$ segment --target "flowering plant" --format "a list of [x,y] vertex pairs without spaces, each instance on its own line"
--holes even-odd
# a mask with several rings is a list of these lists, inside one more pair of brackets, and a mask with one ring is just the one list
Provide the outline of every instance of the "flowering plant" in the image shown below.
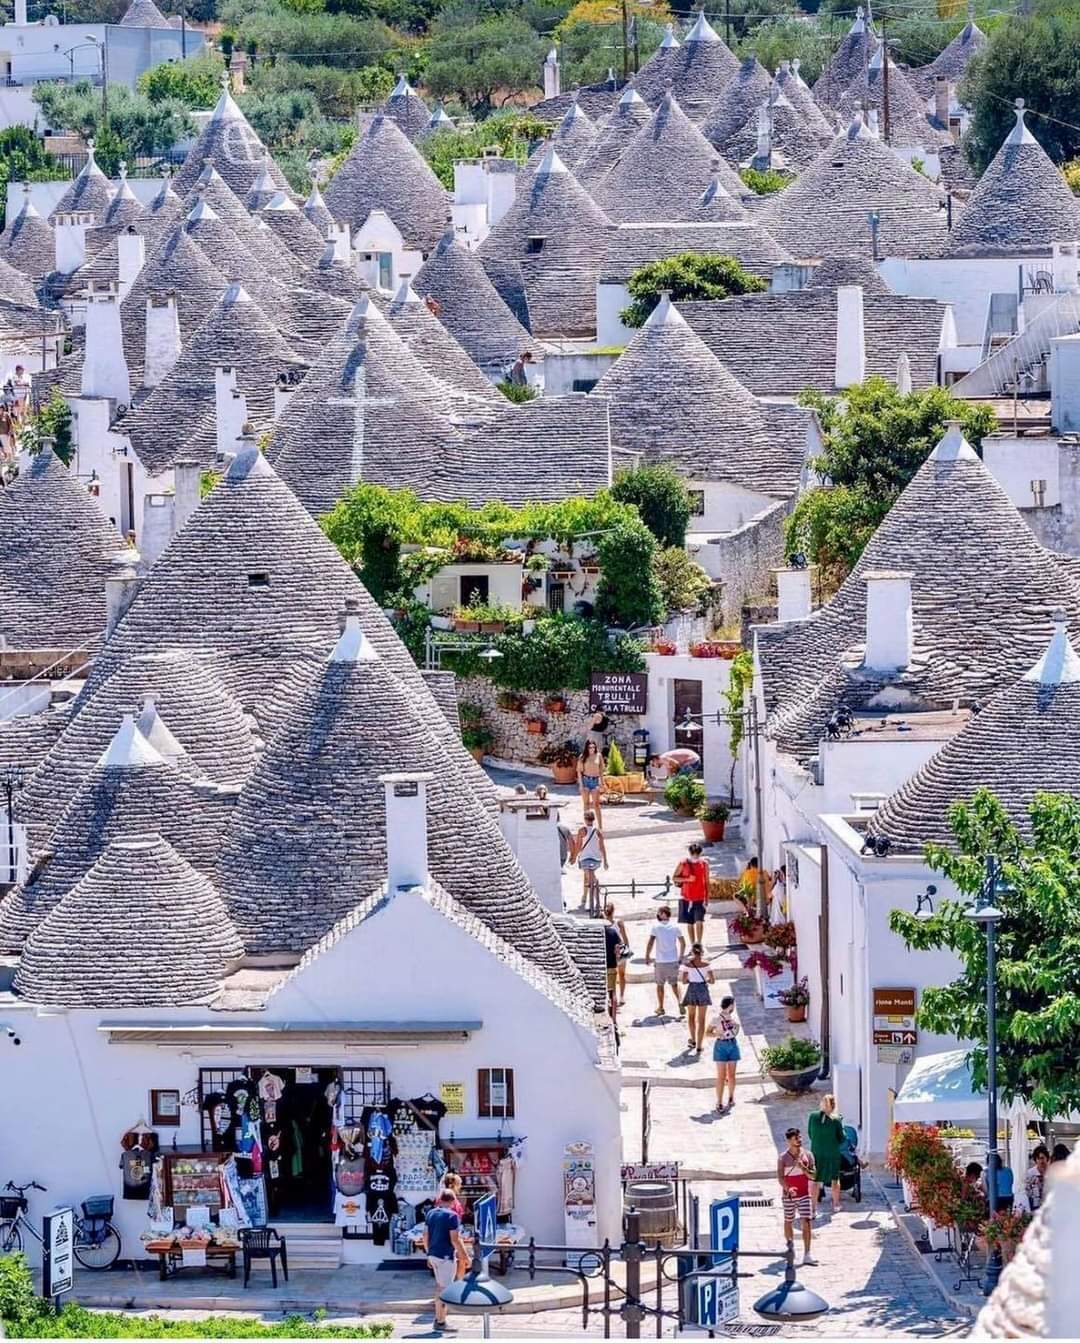
[[793,921],[770,924],[766,930],[764,940],[780,956],[788,956],[796,947],[796,930]]
[[796,1007],[807,1006],[810,1001],[807,978],[803,977],[789,988],[778,992],[777,999],[784,1007]]
[[758,951],[751,954],[743,964],[745,968],[751,970],[758,967],[770,978],[775,977],[781,973],[783,967],[782,963],[767,953]]
[[745,912],[732,920],[731,927],[734,934],[744,942],[760,940],[764,927],[764,923],[755,916]]
[[938,1128],[917,1123],[901,1123],[896,1125],[888,1146],[886,1164],[890,1171],[914,1182],[925,1167],[943,1159],[948,1159],[948,1151],[941,1139]]
[[673,641],[664,639],[655,639],[652,646],[652,651],[661,655],[673,655],[677,652],[676,645]]
[[1008,1243],[1015,1244],[1021,1239],[1032,1220],[1032,1214],[1022,1210],[1002,1210],[998,1211],[987,1221],[984,1231],[988,1244],[1000,1246]]

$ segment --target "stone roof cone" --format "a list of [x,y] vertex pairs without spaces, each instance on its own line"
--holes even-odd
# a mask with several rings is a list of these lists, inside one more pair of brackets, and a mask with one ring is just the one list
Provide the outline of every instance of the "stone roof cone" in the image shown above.
[[825,114],[815,101],[813,93],[798,73],[800,62],[796,60],[790,61],[785,60],[780,63],[773,80],[773,87],[783,94],[794,107],[802,113],[804,119],[811,129],[829,137],[835,136],[836,126]]
[[893,852],[921,852],[929,841],[953,847],[956,841],[946,816],[953,801],[968,801],[978,788],[988,788],[1000,801],[1022,835],[1030,836],[1029,808],[1038,792],[1080,794],[1080,659],[1069,637],[1064,612],[1054,612],[1054,633],[1041,659],[1016,682],[992,697],[973,718],[876,811],[870,824],[871,833],[891,839]]
[[71,649],[103,635],[106,623],[105,587],[112,557],[120,548],[119,536],[99,505],[49,447],[44,447],[0,494],[0,636],[9,649]]
[[274,278],[291,283],[302,283],[304,276],[304,268],[280,242],[245,207],[242,201],[209,161],[194,188],[184,199],[185,215],[193,224],[192,213],[204,213],[204,207],[210,209],[210,216],[228,226],[229,233],[220,228],[203,230],[215,234],[217,241],[211,245],[210,260],[221,269],[226,269],[224,258],[231,257],[230,264],[238,266],[241,258],[254,257],[259,265],[258,279]]
[[597,128],[580,107],[576,97],[574,96],[566,113],[557,125],[551,142],[559,156],[571,169],[575,168],[594,143],[597,135]]
[[[159,834],[116,839],[30,937],[14,979],[17,993],[31,1001],[47,1005],[83,1008],[166,1007],[206,1001],[243,954],[242,944],[219,895]],[[132,935],[136,935],[143,954],[133,955]]]
[[851,27],[813,87],[814,98],[819,105],[837,108],[843,95],[867,67],[877,45],[864,11],[860,5]]
[[250,189],[265,166],[280,189],[289,190],[288,183],[261,140],[230,94],[227,75],[222,75],[222,92],[209,120],[189,151],[174,180],[173,188],[181,198],[193,189],[208,160],[238,197],[243,197]]
[[94,150],[94,143],[92,139],[87,142],[87,162],[63,194],[50,215],[50,222],[54,222],[57,214],[76,211],[87,211],[93,214],[96,222],[100,224],[104,221],[111,199],[112,191],[109,181],[97,163]]
[[146,211],[132,190],[128,181],[126,164],[120,163],[120,183],[109,204],[103,222],[103,226],[118,232],[129,225],[139,223]]
[[709,181],[719,173],[720,181],[735,202],[747,191],[737,174],[717,159],[716,151],[681,108],[674,94],[668,91],[650,122],[643,127],[596,189],[599,202],[616,222],[676,221],[688,219]]
[[313,179],[311,190],[304,204],[303,209],[305,215],[309,220],[320,232],[321,236],[326,237],[326,231],[334,221],[331,213],[326,206],[318,181]]
[[314,266],[320,262],[326,250],[326,239],[293,200],[285,192],[275,192],[266,202],[259,213],[260,219],[265,222],[278,240],[305,266]]
[[943,254],[952,257],[991,255],[1048,255],[1052,241],[1080,237],[1080,206],[1061,174],[1026,125],[1024,99],[1016,99],[1016,124],[983,174],[947,238]]
[[652,114],[648,106],[632,86],[627,86],[609,117],[599,126],[596,137],[577,166],[576,173],[580,182],[590,189],[617,160],[643,125],[649,121]]
[[219,885],[251,954],[304,950],[342,919],[379,894],[386,879],[386,820],[382,774],[430,772],[427,788],[428,857],[432,877],[471,914],[571,992],[578,991],[580,978],[551,922],[491,816],[475,800],[469,786],[392,674],[356,629],[348,626],[334,654],[316,672],[260,761],[240,801],[219,862]]
[[743,60],[736,75],[726,86],[700,126],[702,134],[718,149],[722,150],[729,139],[741,129],[768,95],[771,85],[769,74],[752,54]]
[[383,114],[392,118],[406,137],[411,141],[418,139],[429,128],[431,114],[427,106],[411,86],[403,73],[399,75],[397,83],[380,110]]
[[269,154],[267,154],[253,183],[243,197],[243,204],[249,212],[255,212],[261,209],[276,194],[281,190],[270,167],[271,160]]
[[634,77],[634,86],[650,106],[657,107],[668,90],[673,92],[689,116],[696,121],[704,120],[727,84],[739,73],[739,61],[700,12],[681,46],[661,47]]
[[[431,375],[455,389],[495,404],[500,394],[439,317],[434,314],[408,281],[403,281],[387,310],[387,316],[391,326],[405,345]],[[480,273],[487,282],[481,266]]]
[[375,116],[327,187],[325,197],[327,206],[335,218],[356,228],[363,224],[372,210],[382,209],[401,231],[408,247],[427,252],[435,246],[443,230],[450,203],[449,195],[418,151],[388,114]]
[[119,26],[124,27],[149,28],[167,28],[171,25],[153,0],[133,0],[119,22]]
[[[774,85],[765,101],[738,132],[728,140],[724,156],[732,163],[749,163],[754,169],[767,166],[797,174],[803,171],[815,161],[831,138],[812,127],[779,89]],[[762,115],[767,119],[770,149],[769,164],[758,163],[759,133],[759,120]]]
[[478,367],[503,369],[531,344],[532,338],[496,290],[476,253],[457,241],[454,231],[450,226],[415,278],[413,287],[425,298],[430,294],[438,303],[440,321]]
[[[1074,630],[1080,630],[1080,589],[1036,539],[1006,494],[953,423],[895,503],[834,598],[811,618],[774,634],[760,630],[757,638],[770,693],[780,702],[770,727],[786,750],[812,754],[845,683],[842,660],[865,640],[866,597],[864,575],[872,571],[911,571],[916,660],[912,674],[923,698],[944,707],[986,698],[1027,671],[1044,647],[1051,628],[1050,611],[1060,606]],[[874,694],[873,680],[866,683],[866,694]]]
[[25,184],[23,204],[14,220],[0,236],[0,256],[16,269],[35,279],[39,279],[51,273],[55,265],[55,241],[52,227],[31,202],[29,184]]
[[511,208],[495,226],[476,252],[483,259],[491,257],[517,261],[529,254],[529,239],[536,237],[545,238],[541,264],[549,264],[557,258],[573,266],[602,254],[611,225],[610,219],[576,179],[553,146],[549,146],[536,170],[529,189],[519,190]]

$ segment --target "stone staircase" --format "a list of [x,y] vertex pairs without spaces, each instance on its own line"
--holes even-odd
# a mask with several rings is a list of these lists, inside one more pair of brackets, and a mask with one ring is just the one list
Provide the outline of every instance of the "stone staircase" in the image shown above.
[[311,1269],[332,1270],[339,1268],[342,1263],[342,1229],[330,1223],[279,1223],[277,1228],[286,1240],[289,1267],[290,1271]]

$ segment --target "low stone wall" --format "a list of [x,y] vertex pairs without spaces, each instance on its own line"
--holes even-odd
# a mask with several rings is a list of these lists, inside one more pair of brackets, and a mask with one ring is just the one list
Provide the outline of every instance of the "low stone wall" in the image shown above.
[[[495,743],[490,752],[494,758],[536,765],[539,752],[550,743],[559,743],[569,738],[583,743],[590,719],[588,691],[563,692],[568,705],[566,713],[550,713],[543,707],[548,692],[522,692],[526,701],[525,711],[521,713],[499,709],[497,700],[502,690],[483,677],[460,678],[458,685],[458,702],[478,704],[484,712],[487,725],[494,735]],[[638,725],[636,717],[612,720],[620,750],[630,769],[632,732]],[[541,736],[527,732],[525,720],[529,715],[546,719],[547,729]]]
[[716,547],[720,554],[719,562],[708,564],[709,571],[721,574],[723,581],[723,620],[728,621],[738,620],[744,602],[754,595],[768,590],[771,583],[771,570],[782,565],[784,557],[784,524],[794,505],[793,500],[778,503],[753,519],[743,527],[709,542],[709,549]]

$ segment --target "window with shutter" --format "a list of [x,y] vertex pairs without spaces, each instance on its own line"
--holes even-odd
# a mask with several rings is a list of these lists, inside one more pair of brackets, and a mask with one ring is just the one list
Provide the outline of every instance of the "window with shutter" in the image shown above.
[[501,1068],[478,1069],[478,1113],[480,1118],[497,1118],[506,1119],[514,1117],[515,1110],[513,1070]]

